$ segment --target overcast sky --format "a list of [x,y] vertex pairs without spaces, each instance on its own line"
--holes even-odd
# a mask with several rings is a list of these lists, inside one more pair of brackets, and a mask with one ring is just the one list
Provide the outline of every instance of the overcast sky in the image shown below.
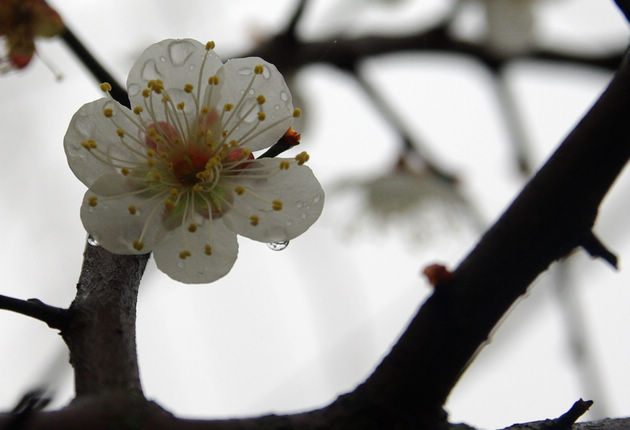
[[[301,148],[311,154],[309,163],[328,194],[321,220],[284,250],[276,253],[260,243],[239,237],[240,255],[230,274],[213,284],[189,286],[173,281],[150,264],[142,284],[138,307],[138,351],[145,394],[176,414],[193,417],[216,417],[300,410],[320,406],[363,381],[395,341],[431,289],[420,274],[422,267],[438,261],[454,268],[481,235],[463,216],[419,208],[385,223],[366,208],[364,183],[386,174],[398,155],[398,138],[351,77],[327,66],[315,65],[302,70],[291,88],[304,112]],[[619,273],[577,251],[564,268],[571,294],[584,315],[585,334],[600,389],[582,378],[570,353],[567,328],[557,293],[558,273],[544,275],[504,321],[453,392],[447,407],[452,419],[487,428],[558,416],[580,397],[602,399],[600,412],[614,416],[630,414],[630,347],[628,343],[630,284],[625,262],[630,254],[628,211],[629,177],[621,177],[601,210],[595,230],[622,259]],[[5,223],[0,258],[3,280],[0,294],[23,298],[36,297],[54,306],[69,306],[80,269],[85,236],[78,214],[85,188],[68,169],[61,143],[71,116],[81,105],[102,96],[96,84],[59,40],[38,42],[40,54],[63,74],[59,83],[37,57],[25,71],[0,77],[0,141],[4,150],[0,181],[0,209]],[[486,225],[496,219],[526,180],[513,168],[507,126],[502,120],[493,80],[483,68],[467,59],[418,53],[373,58],[361,65],[361,74],[400,116],[415,138],[427,145],[441,164],[461,177],[461,189]],[[237,55],[282,26],[296,2],[240,0],[220,1],[107,1],[50,1],[75,32],[122,83],[136,56],[151,43],[170,37],[216,41],[219,56]],[[515,98],[535,165],[540,165],[606,86],[611,74],[600,69],[519,61],[507,70],[506,85]],[[0,311],[0,409],[10,409],[25,390],[46,382],[56,391],[55,405],[66,403],[72,394],[72,377],[61,338],[42,323],[17,314]],[[429,24],[450,8],[450,1],[313,0],[299,31],[307,38],[409,31]],[[536,12],[536,42],[574,51],[603,52],[624,47],[628,30],[613,1],[540,0]],[[457,31],[465,37],[478,37],[484,21],[480,9],[470,5],[457,21]],[[358,184],[348,189],[339,184]]]

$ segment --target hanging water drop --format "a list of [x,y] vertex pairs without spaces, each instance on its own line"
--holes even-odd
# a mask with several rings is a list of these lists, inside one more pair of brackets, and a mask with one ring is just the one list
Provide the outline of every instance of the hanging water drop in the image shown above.
[[93,236],[89,235],[88,236],[87,241],[89,245],[94,246],[98,246],[99,244],[99,243]]
[[281,251],[285,249],[286,249],[289,244],[289,243],[288,239],[287,241],[283,241],[273,242],[267,243],[268,248],[274,251]]

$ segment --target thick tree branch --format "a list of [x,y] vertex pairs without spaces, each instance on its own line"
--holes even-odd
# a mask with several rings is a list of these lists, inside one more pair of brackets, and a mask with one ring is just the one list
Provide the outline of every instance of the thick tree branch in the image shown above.
[[68,310],[44,304],[38,299],[33,298],[26,300],[17,299],[0,295],[0,309],[5,309],[35,318],[46,323],[49,327],[62,330],[66,327],[69,319]]
[[139,284],[148,258],[148,254],[134,256],[113,254],[98,246],[94,246],[88,244],[85,249],[83,265],[75,299],[70,308],[72,318],[66,329],[61,332],[70,352],[70,362],[74,368],[76,397],[80,398],[87,395],[101,395],[108,392],[122,392],[142,397],[142,393],[138,370],[135,337],[136,303]]

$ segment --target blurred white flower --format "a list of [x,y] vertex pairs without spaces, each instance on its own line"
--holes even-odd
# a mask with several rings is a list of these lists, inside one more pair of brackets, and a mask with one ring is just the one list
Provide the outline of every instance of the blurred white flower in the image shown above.
[[65,151],[72,171],[88,188],[81,210],[81,219],[88,233],[105,249],[117,254],[135,254],[153,251],[158,268],[176,280],[188,283],[210,283],[229,272],[237,256],[237,233],[261,242],[287,241],[306,231],[321,214],[325,194],[310,169],[303,165],[309,156],[303,152],[293,159],[254,159],[251,152],[269,147],[285,134],[300,111],[293,108],[291,96],[282,76],[274,66],[259,58],[232,59],[223,64],[213,50],[214,44],[185,39],[163,41],[147,48],[131,69],[127,82],[132,111],[109,97],[110,84],[100,86],[109,96],[85,105],[73,116],[64,140]]
[[[452,232],[465,224],[473,231],[479,230],[483,224],[478,215],[466,200],[460,195],[456,184],[428,170],[413,151],[402,156],[393,168],[384,174],[365,180],[345,180],[338,184],[336,190],[343,191],[358,192],[361,203],[360,213],[380,230],[384,231],[385,227],[391,227],[401,231],[407,239],[417,243],[422,242],[435,234]],[[359,226],[354,220],[350,227],[355,230]],[[358,216],[351,219],[356,220],[362,218]]]

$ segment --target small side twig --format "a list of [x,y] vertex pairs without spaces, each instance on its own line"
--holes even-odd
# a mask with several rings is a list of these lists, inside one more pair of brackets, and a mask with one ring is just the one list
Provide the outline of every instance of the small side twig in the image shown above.
[[610,264],[613,268],[618,269],[618,257],[613,253],[609,250],[606,247],[595,235],[591,230],[582,241],[581,246],[593,257],[598,257],[603,259]]
[[44,322],[51,328],[62,330],[67,326],[70,318],[68,310],[48,305],[37,299],[32,298],[27,300],[23,300],[0,295],[0,309],[4,309],[26,315]]

